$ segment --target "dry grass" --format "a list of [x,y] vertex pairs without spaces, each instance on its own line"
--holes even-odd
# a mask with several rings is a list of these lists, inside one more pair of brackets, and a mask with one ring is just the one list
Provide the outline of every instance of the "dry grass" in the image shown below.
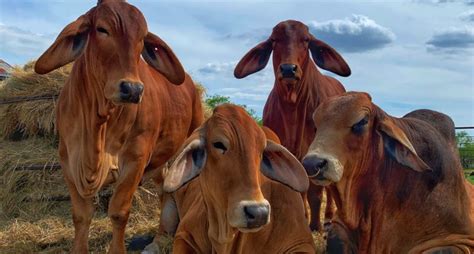
[[[27,137],[40,135],[53,136],[55,131],[54,125],[55,119],[55,100],[38,100],[33,101],[4,105],[0,105],[0,138],[4,138],[8,137],[17,139]],[[24,68],[15,68],[11,77],[1,83],[3,84],[0,88],[0,99],[6,99],[18,97],[27,97],[45,95],[58,95],[71,70],[71,65],[60,68],[46,75],[41,75],[34,73],[31,66],[35,63],[30,61]]]

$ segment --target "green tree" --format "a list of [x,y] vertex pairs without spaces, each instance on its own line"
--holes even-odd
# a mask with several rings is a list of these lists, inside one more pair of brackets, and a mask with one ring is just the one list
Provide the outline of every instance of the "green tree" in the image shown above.
[[456,133],[456,139],[458,146],[459,151],[462,165],[466,169],[473,169],[474,167],[474,140],[473,136],[471,136],[465,131],[461,131]]
[[240,106],[244,108],[247,112],[259,125],[263,125],[263,121],[262,118],[258,116],[255,110],[248,108],[247,105],[237,104],[231,102],[230,97],[226,96],[219,95],[215,94],[217,95],[208,96],[205,101],[205,102],[212,110],[219,105],[226,103],[228,103]]

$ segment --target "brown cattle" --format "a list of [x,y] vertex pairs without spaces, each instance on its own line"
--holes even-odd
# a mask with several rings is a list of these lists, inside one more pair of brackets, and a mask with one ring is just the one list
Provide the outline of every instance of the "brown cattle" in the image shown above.
[[320,182],[334,183],[335,197],[338,207],[335,220],[329,233],[328,244],[328,253],[472,253],[474,246],[473,204],[465,186],[469,185],[464,178],[455,142],[454,122],[446,115],[431,110],[419,110],[412,112],[401,118],[391,117],[370,101],[370,96],[365,93],[350,92],[341,96],[332,98],[319,106],[314,115],[314,122],[318,131],[303,162],[310,179],[316,179]]
[[[173,246],[173,253],[315,253],[315,248],[312,237],[305,218],[303,201],[299,192],[304,192],[309,186],[308,178],[300,162],[286,149],[272,140],[276,136],[267,129],[263,131],[242,108],[231,105],[223,105],[216,108],[213,114],[185,143],[180,153],[170,168],[164,182],[164,191],[175,192],[181,220],[178,227]],[[269,134],[266,138],[265,133]]]
[[61,165],[71,198],[75,233],[73,253],[88,253],[88,233],[94,209],[93,198],[104,184],[113,167],[118,166],[115,191],[109,203],[108,214],[112,222],[113,235],[109,253],[125,253],[124,234],[133,195],[145,171],[158,169],[175,153],[182,143],[203,120],[199,95],[193,83],[168,45],[157,36],[148,31],[146,22],[141,12],[133,6],[123,1],[103,1],[65,27],[51,47],[40,57],[35,66],[36,72],[43,74],[75,60],[71,74],[60,94],[57,109],[57,126],[60,138],[59,150]]
[[[279,23],[274,29],[271,35],[266,41],[262,42],[252,49],[243,57],[235,68],[234,75],[238,78],[243,78],[264,68],[268,62],[273,51],[273,66],[275,77],[274,86],[265,105],[263,113],[263,125],[269,127],[280,137],[282,144],[301,161],[315,135],[316,131],[312,122],[312,114],[319,104],[332,96],[344,93],[345,89],[340,82],[331,77],[321,74],[316,66],[345,77],[351,74],[350,68],[341,56],[331,47],[322,41],[315,38],[309,31],[307,26],[298,21],[290,20]],[[308,197],[311,210],[311,229],[316,230],[321,229],[319,216],[321,203],[322,187],[311,184],[308,193]],[[326,218],[331,218],[333,213],[332,200],[329,196],[326,211]],[[311,52],[313,61],[311,60],[309,52]]]

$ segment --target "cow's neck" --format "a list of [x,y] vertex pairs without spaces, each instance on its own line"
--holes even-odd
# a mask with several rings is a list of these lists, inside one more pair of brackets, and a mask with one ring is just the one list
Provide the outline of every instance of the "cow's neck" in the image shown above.
[[200,179],[201,191],[206,211],[208,224],[208,235],[212,245],[213,253],[231,253],[233,246],[237,230],[231,227],[228,223],[224,208],[218,207],[216,202],[209,196],[205,194],[210,192],[209,191],[206,186],[205,177],[201,176]]
[[314,137],[315,133],[311,117],[319,102],[318,90],[320,85],[321,74],[313,63],[308,61],[304,68],[304,74],[299,83],[294,87],[296,96],[294,101],[290,100],[291,96],[285,86],[275,81],[274,87],[269,98],[266,103],[263,116],[263,121],[264,125],[270,128],[277,133],[281,140],[283,145],[287,148],[300,160],[306,153],[310,143]]
[[383,198],[381,192],[381,188],[378,173],[382,164],[376,157],[380,155],[372,156],[378,149],[375,145],[372,151],[366,153],[363,157],[364,164],[358,165],[346,165],[345,176],[331,188],[334,190],[334,198],[338,207],[337,216],[349,230],[357,242],[359,252],[363,253],[367,253],[370,242],[373,238],[372,232],[374,228],[380,226],[373,223],[374,221],[378,221],[382,214],[383,202]]
[[109,170],[111,166],[114,162],[112,157],[106,150],[106,144],[107,124],[113,112],[116,108],[106,101],[104,96],[102,86],[98,82],[102,81],[93,75],[91,69],[95,67],[88,64],[84,57],[76,60],[70,79],[71,84],[67,98],[76,98],[70,100],[68,108],[75,122],[75,132],[81,139],[76,141],[81,143],[81,147],[70,156],[76,158],[71,160],[71,167],[76,169],[73,173],[79,175],[73,179],[79,181],[75,184],[82,196],[93,196],[100,188],[105,181]]

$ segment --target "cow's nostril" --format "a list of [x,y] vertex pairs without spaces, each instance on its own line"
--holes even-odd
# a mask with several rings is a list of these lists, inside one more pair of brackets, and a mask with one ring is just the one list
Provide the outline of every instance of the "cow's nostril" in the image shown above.
[[246,218],[251,220],[254,219],[255,219],[255,217],[253,213],[249,207],[244,207],[244,212],[246,216]]
[[127,100],[131,97],[132,90],[131,83],[127,82],[121,82],[120,85],[120,97],[121,99],[126,101]]

